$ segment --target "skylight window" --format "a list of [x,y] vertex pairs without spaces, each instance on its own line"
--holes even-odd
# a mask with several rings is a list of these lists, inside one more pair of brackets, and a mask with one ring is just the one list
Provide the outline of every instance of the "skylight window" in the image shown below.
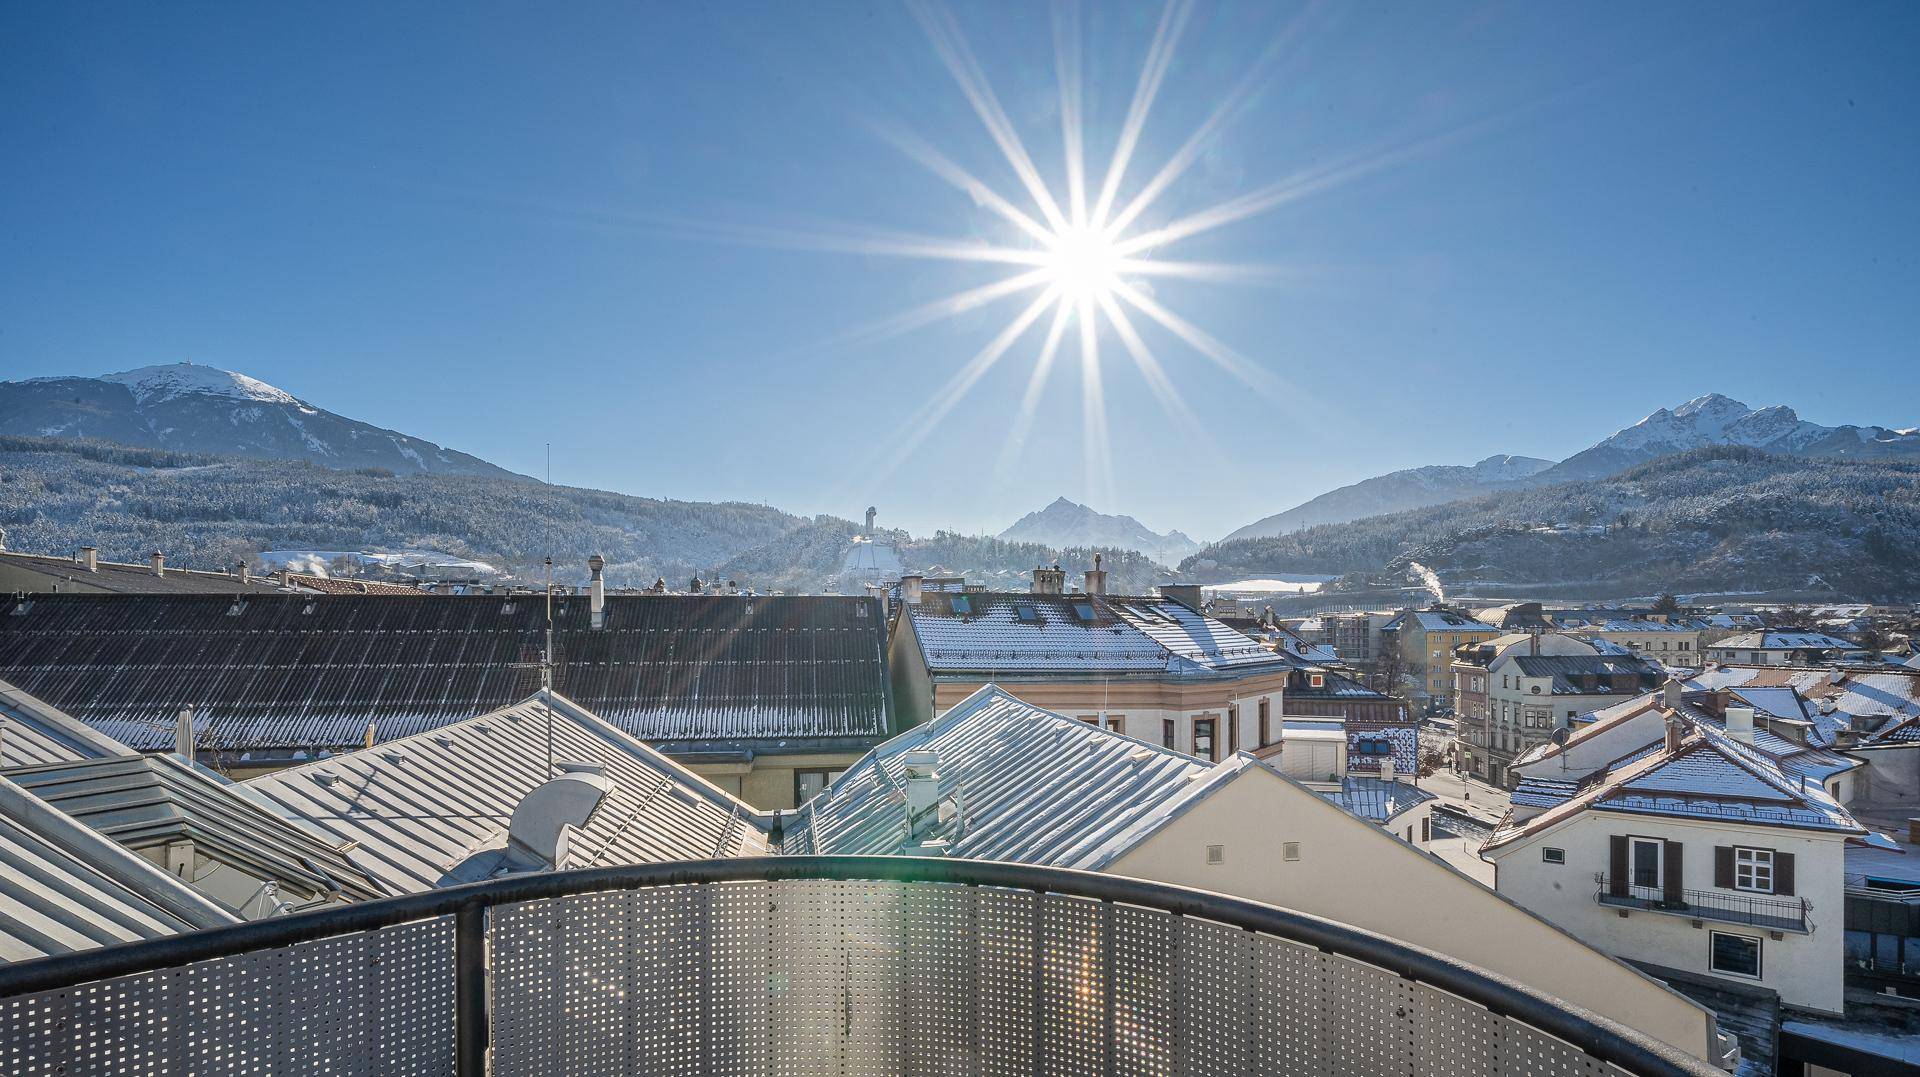
[[1036,623],[1038,620],[1037,612],[1033,606],[1024,604],[1016,606],[1016,616],[1021,622],[1030,623]]
[[951,597],[951,606],[952,612],[962,615],[967,615],[971,613],[970,597],[963,594],[956,594]]
[[1091,622],[1094,618],[1094,613],[1093,608],[1090,603],[1074,603],[1074,610],[1077,617],[1081,620],[1087,622]]

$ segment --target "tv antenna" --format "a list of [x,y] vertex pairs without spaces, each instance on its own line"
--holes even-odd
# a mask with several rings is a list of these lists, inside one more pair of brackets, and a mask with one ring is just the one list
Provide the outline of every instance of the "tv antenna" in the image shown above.
[[[554,646],[552,530],[549,525],[548,534],[549,551],[544,559],[545,569],[545,644],[541,664],[541,694],[546,720],[546,764],[545,777],[551,777],[554,772],[553,706],[552,701]],[[551,488],[551,443],[547,442],[545,448],[545,483]]]
[[1567,727],[1563,726],[1554,729],[1550,736],[1550,740],[1557,748],[1562,749],[1558,753],[1560,757],[1563,774],[1568,770],[1567,754],[1564,750],[1571,738],[1571,732]]

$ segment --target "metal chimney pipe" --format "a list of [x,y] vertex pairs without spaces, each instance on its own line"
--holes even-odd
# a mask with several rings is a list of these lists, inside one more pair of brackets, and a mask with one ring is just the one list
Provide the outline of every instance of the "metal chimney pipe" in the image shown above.
[[599,553],[594,553],[587,559],[590,572],[590,603],[591,627],[597,629],[604,628],[606,599],[603,572],[605,564],[604,559]]
[[195,741],[194,714],[192,708],[185,708],[178,713],[175,734],[174,751],[189,761],[194,760],[196,747]]

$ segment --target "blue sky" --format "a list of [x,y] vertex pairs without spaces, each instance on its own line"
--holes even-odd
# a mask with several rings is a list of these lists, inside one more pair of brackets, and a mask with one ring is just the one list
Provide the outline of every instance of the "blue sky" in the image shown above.
[[[1152,252],[1159,257],[1268,266],[1258,280],[1153,279],[1150,294],[1267,373],[1257,392],[1145,318],[1140,333],[1201,429],[1172,419],[1109,330],[1100,340],[1112,490],[1086,468],[1081,367],[1071,340],[1044,386],[1029,439],[1005,449],[1044,335],[1044,318],[904,453],[901,426],[1025,305],[1011,298],[893,337],[856,331],[1009,272],[1008,268],[815,246],[814,238],[906,231],[980,244],[1026,243],[1004,220],[908,158],[878,132],[911,131],[1013,201],[1021,187],[908,8],[844,5],[199,6],[7,4],[0,26],[0,376],[97,373],[183,359],[240,370],[329,408],[538,474],[550,440],[556,481],[665,497],[749,500],[854,518],[872,501],[895,526],[994,531],[1061,494],[1207,538],[1371,473],[1508,452],[1559,458],[1654,409],[1714,390],[1830,423],[1920,424],[1913,372],[1920,346],[1920,5],[1198,4],[1183,30],[1121,189],[1124,202],[1252,71],[1254,93],[1140,221],[1153,227],[1318,168],[1344,177],[1282,206]],[[1038,169],[1057,192],[1065,182],[1052,18],[1042,5],[964,5],[954,15]],[[1103,172],[1163,9],[1101,4],[1081,12],[1088,169]]]

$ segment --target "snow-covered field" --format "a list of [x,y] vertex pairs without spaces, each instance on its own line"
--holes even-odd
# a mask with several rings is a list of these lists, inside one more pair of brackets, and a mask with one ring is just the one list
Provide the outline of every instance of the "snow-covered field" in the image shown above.
[[1329,575],[1306,575],[1284,574],[1278,577],[1251,579],[1207,586],[1205,590],[1218,593],[1270,594],[1277,593],[1316,593],[1325,583],[1337,577]]
[[292,567],[295,571],[325,576],[330,563],[343,557],[361,564],[391,567],[430,565],[444,573],[450,570],[465,570],[478,577],[498,576],[500,571],[490,565],[438,551],[423,549],[406,549],[398,551],[280,550],[262,552],[257,558],[271,568]]

